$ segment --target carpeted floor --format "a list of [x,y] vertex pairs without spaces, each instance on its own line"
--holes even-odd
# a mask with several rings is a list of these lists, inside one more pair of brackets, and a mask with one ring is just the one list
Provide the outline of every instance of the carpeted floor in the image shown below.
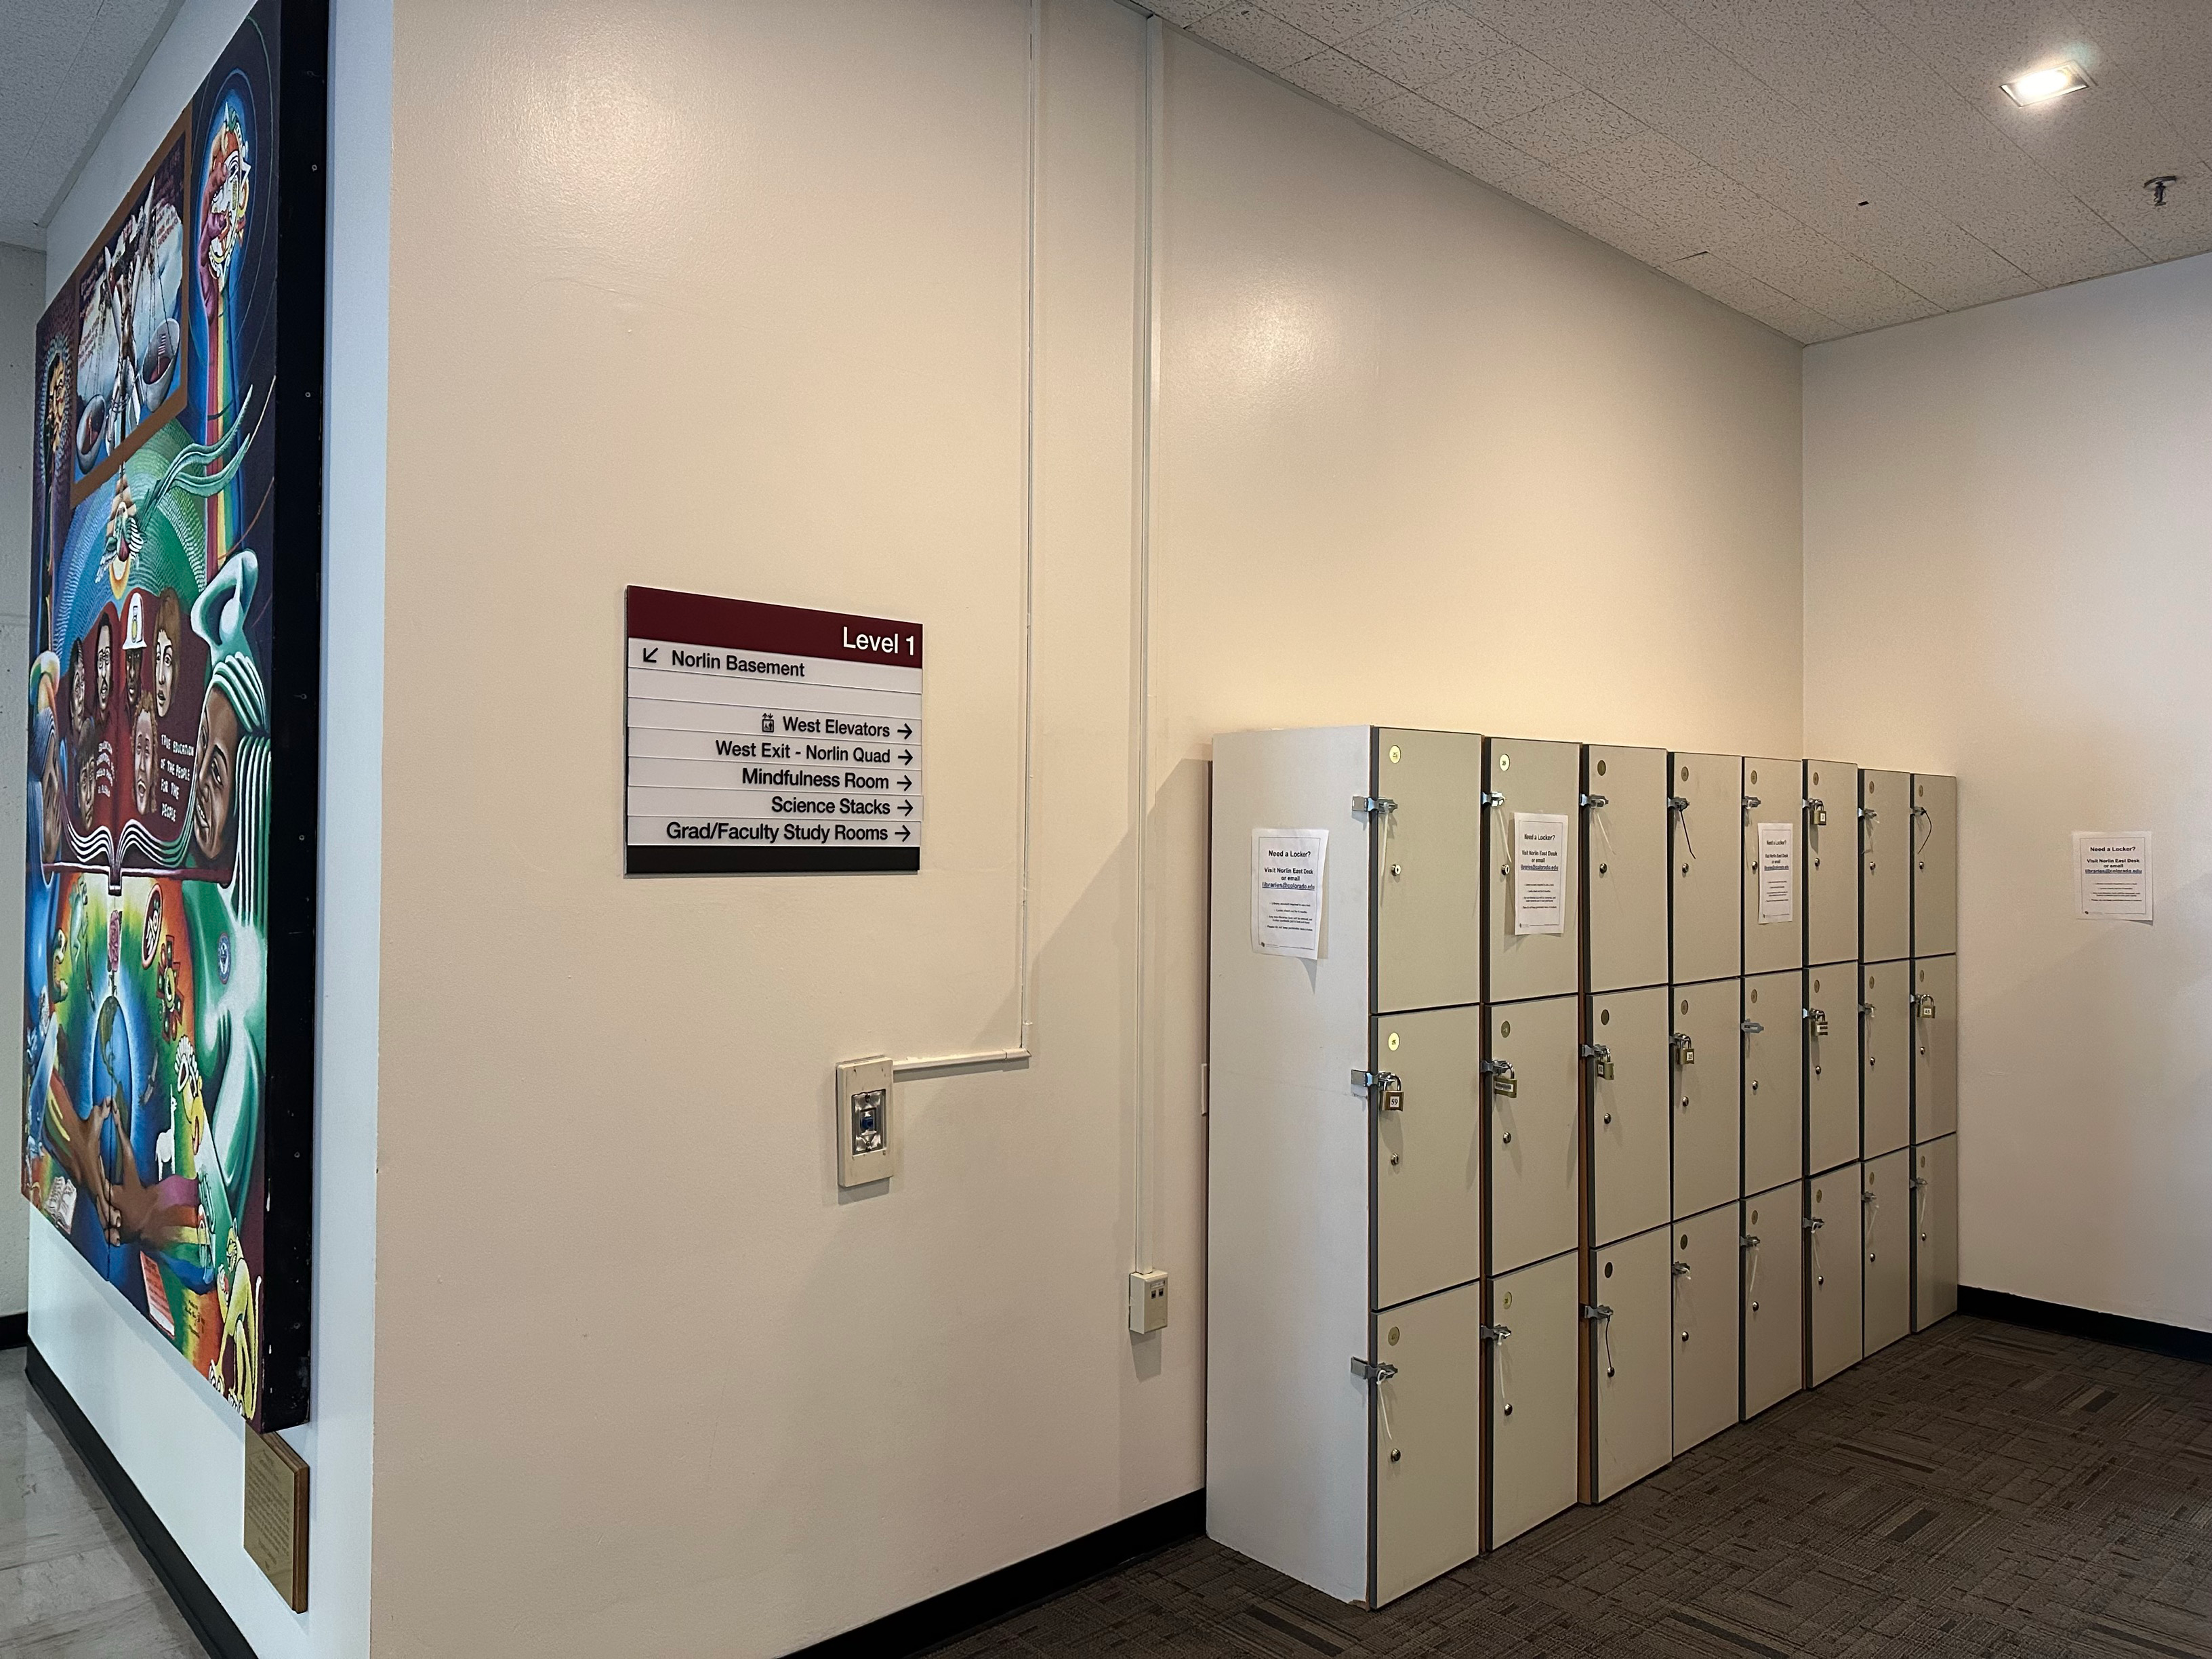
[[1354,1610],[1203,1539],[1176,1547],[940,1650],[947,1656],[1267,1655],[1278,1659],[1426,1655],[1757,1656],[2121,1656],[2212,1659],[2212,1367],[1960,1316],[1709,1442],[1603,1507],[1577,1509],[1374,1614]]

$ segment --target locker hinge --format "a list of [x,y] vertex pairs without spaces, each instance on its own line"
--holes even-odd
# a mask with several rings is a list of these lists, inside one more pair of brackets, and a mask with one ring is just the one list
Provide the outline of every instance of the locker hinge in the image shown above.
[[1353,796],[1352,809],[1357,812],[1367,815],[1394,812],[1397,805],[1394,799],[1371,796]]
[[1595,1075],[1600,1079],[1613,1080],[1615,1076],[1614,1066],[1608,1045],[1599,1043],[1584,1043],[1580,1046],[1581,1056],[1596,1061]]
[[1579,796],[1579,805],[1585,809],[1602,808],[1609,805],[1609,798],[1604,795],[1584,793]]
[[1689,1263],[1680,1261],[1676,1261],[1671,1264],[1671,1272],[1674,1276],[1686,1278],[1692,1277],[1692,1269]]
[[1824,826],[1828,820],[1824,801],[1819,799],[1807,798],[1801,802],[1801,810],[1812,814],[1812,823],[1816,827]]
[[1494,1059],[1482,1062],[1481,1073],[1489,1081],[1493,1096],[1517,1097],[1517,1082],[1511,1062],[1505,1060]]
[[1506,796],[1502,793],[1485,789],[1480,792],[1480,799],[1482,806],[1504,806],[1506,802]]
[[1500,1325],[1480,1325],[1479,1328],[1479,1336],[1483,1341],[1501,1342],[1510,1338],[1512,1334],[1510,1327]]
[[1686,1032],[1676,1032],[1670,1036],[1669,1046],[1674,1051],[1674,1057],[1677,1066],[1686,1067],[1695,1064],[1695,1054],[1693,1040],[1691,1035]]
[[1613,1310],[1609,1306],[1603,1304],[1581,1304],[1580,1316],[1586,1321],[1609,1321],[1613,1316]]
[[1373,1384],[1389,1381],[1398,1374],[1398,1368],[1391,1363],[1373,1361],[1353,1356],[1349,1362],[1352,1374]]
[[1824,1218],[1817,1217],[1808,1217],[1803,1218],[1802,1225],[1804,1230],[1808,1232],[1820,1231],[1825,1225]]
[[1765,1028],[1760,1022],[1746,1018],[1741,1024],[1741,1030],[1747,1036],[1762,1034]]
[[1395,1073],[1354,1070],[1351,1074],[1352,1085],[1372,1097],[1376,1091],[1381,1092],[1380,1108],[1384,1110],[1401,1110],[1404,1103],[1404,1092],[1401,1079]]

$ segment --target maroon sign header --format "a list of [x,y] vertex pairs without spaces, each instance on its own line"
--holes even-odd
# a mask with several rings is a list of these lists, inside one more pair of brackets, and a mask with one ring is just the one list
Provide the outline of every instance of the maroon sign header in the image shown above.
[[628,637],[792,655],[845,659],[917,668],[922,664],[923,628],[918,623],[630,586],[625,592]]

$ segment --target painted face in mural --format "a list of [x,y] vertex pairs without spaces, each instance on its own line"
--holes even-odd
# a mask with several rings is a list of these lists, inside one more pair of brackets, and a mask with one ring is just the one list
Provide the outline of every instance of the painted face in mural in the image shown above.
[[95,665],[98,713],[104,720],[112,685],[112,661],[113,651],[112,629],[103,621],[97,635]]
[[72,647],[70,665],[71,695],[71,714],[73,726],[82,726],[87,715],[87,680],[81,645]]
[[88,823],[90,819],[94,802],[96,770],[92,755],[88,749],[78,757],[76,781],[79,818]]
[[179,603],[173,590],[163,595],[152,647],[153,660],[152,672],[156,715],[166,718],[169,712],[175,678],[176,641],[182,626]]
[[58,742],[50,744],[41,775],[41,842],[42,862],[51,866],[58,857],[65,828],[65,799],[61,763],[61,746]]
[[236,715],[228,696],[218,688],[210,692],[204,707],[193,783],[191,809],[193,841],[204,860],[218,864],[228,849],[231,832],[234,764],[240,731]]
[[164,921],[161,890],[156,885],[149,894],[142,934],[141,968],[151,969],[161,945]]
[[141,704],[133,728],[131,750],[135,807],[142,817],[149,812],[152,794],[155,755],[155,717],[150,702]]

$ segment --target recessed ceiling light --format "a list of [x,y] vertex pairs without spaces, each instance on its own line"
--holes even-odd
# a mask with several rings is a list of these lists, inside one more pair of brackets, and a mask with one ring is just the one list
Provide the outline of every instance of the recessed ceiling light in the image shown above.
[[2015,105],[2023,106],[2045,102],[2065,94],[2087,87],[2091,83],[2079,65],[2070,61],[2027,73],[2002,85],[2002,88]]

